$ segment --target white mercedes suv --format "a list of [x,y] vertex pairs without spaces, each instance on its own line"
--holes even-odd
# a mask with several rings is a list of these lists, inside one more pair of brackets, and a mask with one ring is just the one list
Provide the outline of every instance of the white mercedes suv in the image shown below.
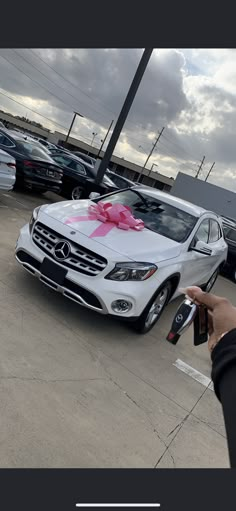
[[[217,215],[192,204],[154,189],[138,186],[91,200],[66,201],[38,207],[33,212],[30,222],[22,228],[16,246],[16,260],[27,270],[48,286],[81,305],[101,313],[131,320],[136,330],[142,333],[148,332],[158,320],[166,304],[180,293],[177,288],[198,285],[209,291],[214,284],[221,266],[227,260],[227,245],[223,236],[221,220]],[[137,229],[111,221],[105,222],[102,210],[107,211],[115,205],[128,206],[131,217],[141,220]]]

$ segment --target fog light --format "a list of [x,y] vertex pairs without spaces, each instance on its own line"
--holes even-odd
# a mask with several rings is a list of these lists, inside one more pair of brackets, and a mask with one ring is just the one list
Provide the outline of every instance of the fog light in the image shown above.
[[130,311],[132,307],[132,303],[126,300],[120,299],[113,302],[112,301],[111,307],[114,312],[119,313],[126,313]]

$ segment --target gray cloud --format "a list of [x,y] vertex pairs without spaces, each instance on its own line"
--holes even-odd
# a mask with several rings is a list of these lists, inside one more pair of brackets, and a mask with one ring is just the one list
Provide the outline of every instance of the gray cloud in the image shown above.
[[[225,168],[227,185],[236,187],[234,169],[236,165],[235,140],[236,96],[224,88],[223,84],[207,72],[211,63],[211,69],[218,69],[222,64],[218,54],[213,50],[202,50],[204,58],[201,63],[201,51],[155,50],[138,91],[115,153],[141,163],[151,147],[152,141],[163,125],[165,130],[151,162],[157,161],[162,172],[174,176],[179,169],[193,174],[204,153],[206,157],[205,173],[212,162],[216,161],[214,175],[218,182],[222,182],[222,173]],[[85,119],[77,119],[74,132],[89,142],[93,130],[98,133],[94,143],[98,145],[112,119],[116,119],[142,54],[142,49],[114,49],[110,50],[98,49],[62,49],[22,50],[0,49],[0,62],[1,88],[3,92],[22,102],[27,107],[21,107],[0,95],[1,108],[24,116],[28,106],[68,129],[74,109],[85,115]],[[29,111],[28,116],[46,125],[47,121],[35,116]],[[229,70],[236,51],[229,50]],[[227,50],[224,49],[222,61],[227,59]],[[61,129],[55,125],[53,129]],[[41,59],[48,63],[49,68]]]

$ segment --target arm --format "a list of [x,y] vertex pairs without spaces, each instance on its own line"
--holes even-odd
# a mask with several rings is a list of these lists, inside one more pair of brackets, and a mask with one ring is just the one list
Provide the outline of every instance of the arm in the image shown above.
[[226,430],[231,468],[236,468],[236,328],[225,334],[225,335],[212,351],[212,378],[214,385],[215,393],[222,405]]

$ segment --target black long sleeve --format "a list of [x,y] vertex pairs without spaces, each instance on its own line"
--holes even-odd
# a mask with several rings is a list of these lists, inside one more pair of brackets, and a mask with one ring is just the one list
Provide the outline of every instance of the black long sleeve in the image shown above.
[[236,468],[236,329],[232,330],[223,337],[214,349],[212,353],[212,381],[213,379],[215,393],[222,405],[226,430],[230,462],[231,468]]

